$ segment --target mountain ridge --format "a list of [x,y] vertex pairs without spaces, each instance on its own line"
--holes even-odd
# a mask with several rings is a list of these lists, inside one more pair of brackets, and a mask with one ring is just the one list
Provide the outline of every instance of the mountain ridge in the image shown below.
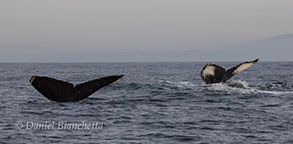
[[16,55],[2,55],[0,58],[0,62],[192,62],[196,61],[200,62],[213,61],[243,61],[252,60],[258,58],[262,61],[293,61],[293,34],[284,34],[253,41],[250,41],[228,46],[214,49],[188,50],[176,50],[154,51],[143,50],[137,51],[110,51],[106,52],[94,51],[72,51],[45,53],[28,52],[28,54]]

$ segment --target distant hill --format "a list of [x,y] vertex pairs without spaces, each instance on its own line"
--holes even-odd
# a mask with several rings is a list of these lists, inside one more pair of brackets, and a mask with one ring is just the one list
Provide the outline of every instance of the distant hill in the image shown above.
[[247,42],[220,48],[205,50],[181,50],[185,48],[178,48],[178,50],[154,51],[150,51],[146,49],[142,50],[134,51],[115,51],[111,52],[91,51],[69,52],[41,53],[37,53],[29,52],[29,54],[0,56],[0,62],[174,62],[189,61],[193,62],[197,61],[201,61],[205,62],[210,61],[241,61],[252,60],[258,58],[262,61],[293,61],[293,34],[286,34],[253,41]]
[[283,35],[280,35],[259,40],[246,42],[238,44],[215,49],[205,50],[193,50],[185,51],[171,52],[169,51],[161,55],[165,56],[169,55],[169,58],[175,58],[179,61],[241,61],[252,60],[258,57],[262,61],[293,61],[293,34],[287,34]]
[[287,60],[293,61],[293,34],[284,34],[286,35],[281,35],[267,38],[260,40],[248,42],[243,43],[227,47],[218,52],[223,58],[223,60],[230,60],[237,59],[241,60],[254,58],[258,57],[262,60],[267,61],[289,61]]
[[241,61],[252,60],[258,57],[262,61],[293,61],[293,34],[287,34],[283,35],[280,35],[259,40],[246,42],[238,44],[228,46],[220,48],[205,50],[178,51],[177,53],[173,52],[169,52],[169,56],[178,58],[178,60],[195,61]]

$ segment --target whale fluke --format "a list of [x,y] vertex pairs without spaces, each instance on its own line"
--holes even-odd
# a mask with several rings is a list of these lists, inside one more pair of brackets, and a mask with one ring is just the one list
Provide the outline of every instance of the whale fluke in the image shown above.
[[226,82],[228,80],[236,74],[247,69],[252,66],[258,62],[258,59],[256,59],[256,60],[244,62],[234,67],[227,70],[215,64],[211,64],[210,62],[207,64],[205,66],[202,70],[201,73],[201,77],[205,83],[209,84],[214,83]]
[[40,76],[32,76],[30,80],[30,82],[34,88],[47,98],[50,100],[58,102],[71,102],[80,101],[88,97],[92,94],[96,92],[98,90],[116,81],[123,77],[123,75],[119,75],[117,76],[112,76],[104,77],[93,80],[83,83],[79,84],[75,86],[73,84],[63,81],[48,77]]

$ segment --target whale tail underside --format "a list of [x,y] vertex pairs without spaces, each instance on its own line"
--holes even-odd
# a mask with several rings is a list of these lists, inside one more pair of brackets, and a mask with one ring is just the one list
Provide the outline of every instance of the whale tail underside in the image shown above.
[[247,69],[257,63],[259,59],[254,59],[256,60],[244,62],[234,67],[227,70],[224,77],[223,82],[225,82],[235,75],[236,74]]
[[50,100],[58,102],[70,102],[79,101],[84,99],[88,97],[92,94],[96,92],[98,90],[116,81],[123,77],[123,75],[119,75],[117,76],[112,76],[104,77],[93,80],[83,83],[79,84],[75,86],[73,84],[63,81],[48,77],[34,76],[31,77],[30,82],[34,88],[47,98]]
[[121,75],[119,76],[112,76],[104,77],[97,79],[93,80],[80,84],[76,85],[74,88],[76,95],[76,99],[74,100],[78,101],[86,98],[105,86],[106,86],[117,81],[118,80],[124,76]]

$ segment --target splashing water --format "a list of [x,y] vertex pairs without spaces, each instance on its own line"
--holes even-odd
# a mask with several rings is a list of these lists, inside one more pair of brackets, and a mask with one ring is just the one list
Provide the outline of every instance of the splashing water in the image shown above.
[[262,90],[258,88],[262,86],[253,86],[249,85],[246,81],[238,80],[233,80],[226,83],[223,83],[211,84],[207,87],[206,88],[211,91],[223,91],[229,93],[236,93],[251,94],[255,94],[260,93],[276,95],[289,94],[293,94],[293,91],[277,91],[269,88],[266,90]]

